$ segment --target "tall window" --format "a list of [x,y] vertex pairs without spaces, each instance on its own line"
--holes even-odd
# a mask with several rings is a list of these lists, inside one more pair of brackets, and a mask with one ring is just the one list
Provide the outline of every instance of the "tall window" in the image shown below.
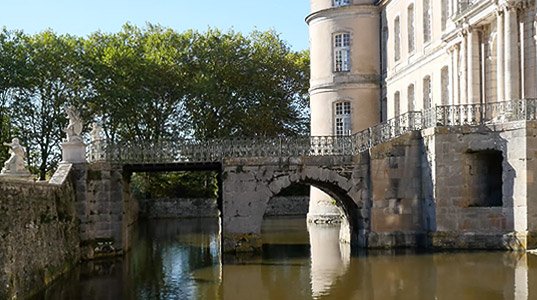
[[337,7],[350,5],[350,0],[333,0],[333,7]]
[[395,61],[398,61],[400,58],[401,51],[400,50],[401,46],[400,45],[401,36],[400,35],[400,20],[399,16],[397,16],[394,21],[394,53]]
[[441,0],[441,10],[442,8],[441,15],[441,28],[443,32],[446,29],[449,12],[449,0]]
[[424,109],[428,109],[432,107],[432,95],[431,82],[431,78],[430,76],[426,76],[423,80],[423,105]]
[[414,84],[410,84],[407,89],[408,111],[410,112],[415,110],[415,91]]
[[351,135],[351,106],[350,102],[346,101],[344,102],[339,102],[335,103],[335,115],[334,119],[335,121],[335,135]]
[[441,88],[442,92],[441,97],[441,101],[442,105],[448,105],[449,103],[449,71],[447,66],[446,66],[441,69]]
[[423,0],[423,34],[424,42],[426,43],[430,41],[431,39],[432,22],[432,18],[431,1],[429,0]]
[[407,21],[408,41],[408,52],[410,53],[414,51],[415,49],[415,40],[414,19],[414,4],[410,4],[408,7],[407,12]]
[[400,93],[398,90],[394,95],[394,117],[396,117],[400,115]]
[[338,33],[334,35],[334,72],[343,72],[350,71],[350,33]]

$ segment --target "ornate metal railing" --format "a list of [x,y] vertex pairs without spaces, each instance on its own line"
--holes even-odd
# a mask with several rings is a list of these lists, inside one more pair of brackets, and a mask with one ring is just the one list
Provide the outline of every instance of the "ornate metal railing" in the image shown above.
[[112,144],[107,144],[102,141],[92,142],[90,146],[89,157],[90,161],[102,160],[126,163],[142,163],[146,164],[168,162],[218,162],[225,158],[268,157],[329,156],[348,156],[355,155],[358,151],[355,146],[355,136],[318,136],[316,137],[274,138],[250,138],[218,139],[206,141],[199,141],[188,139],[166,140],[155,142],[128,142]]
[[352,156],[366,151],[372,147],[390,140],[408,132],[433,127],[460,126],[476,126],[526,120],[537,120],[537,99],[523,99],[491,103],[435,106],[422,112],[418,111],[409,112],[354,134],[346,136],[322,136],[300,137],[264,138],[236,138],[201,141],[190,139],[163,140],[158,142],[144,141],[113,143],[107,143],[103,140],[94,141],[89,145],[88,160],[93,161],[105,160],[114,162],[143,164],[170,162],[218,162],[226,158],[265,157],[271,157],[278,158],[306,156]]
[[437,106],[433,108],[424,111],[424,128],[439,126],[455,126],[468,125],[472,126],[496,123],[504,123],[513,121],[532,120],[537,120],[537,99],[518,99],[520,100],[503,101],[499,102],[470,104],[452,105]]

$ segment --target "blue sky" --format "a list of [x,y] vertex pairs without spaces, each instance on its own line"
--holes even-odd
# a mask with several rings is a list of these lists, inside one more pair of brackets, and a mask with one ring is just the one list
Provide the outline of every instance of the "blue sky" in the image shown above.
[[9,29],[21,29],[28,33],[35,33],[50,28],[59,33],[66,33],[83,36],[95,31],[114,32],[118,31],[124,23],[128,22],[142,26],[147,22],[156,23],[181,31],[192,28],[205,31],[209,26],[226,30],[231,28],[237,31],[247,33],[255,29],[262,30],[273,29],[280,33],[282,38],[295,50],[300,50],[309,48],[307,27],[304,20],[309,11],[309,0],[303,0],[121,0],[0,0],[0,26],[5,26]]

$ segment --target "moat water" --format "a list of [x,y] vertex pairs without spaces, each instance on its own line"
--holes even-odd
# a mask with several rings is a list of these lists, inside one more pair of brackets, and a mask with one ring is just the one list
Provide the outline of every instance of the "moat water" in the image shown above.
[[263,230],[264,248],[261,256],[221,257],[219,253],[218,219],[163,220],[140,223],[136,245],[123,259],[86,263],[57,281],[35,299],[227,299],[397,299],[537,299],[537,255],[500,252],[472,252],[420,253],[405,251],[395,251],[360,253],[351,253],[348,247],[338,244],[338,227],[307,226],[304,218],[270,218],[264,221]]

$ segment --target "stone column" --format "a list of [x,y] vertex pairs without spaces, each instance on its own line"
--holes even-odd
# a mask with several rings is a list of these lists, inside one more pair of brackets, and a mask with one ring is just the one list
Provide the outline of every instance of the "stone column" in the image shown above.
[[505,48],[504,59],[505,65],[504,64],[505,77],[505,100],[511,100],[520,98],[520,80],[519,59],[518,38],[519,38],[518,29],[517,8],[511,6],[506,8],[504,22],[504,38]]
[[452,98],[452,104],[455,105],[460,104],[460,98],[459,100],[460,92],[460,83],[458,73],[459,75],[459,68],[460,68],[459,64],[460,48],[458,43],[454,48],[452,75],[453,80],[452,83],[452,94],[451,92]]
[[467,35],[467,103],[474,103],[475,100],[474,95],[474,85],[478,78],[479,77],[474,76],[474,65],[476,62],[474,58],[474,50],[475,30],[469,29]]
[[504,30],[504,13],[503,9],[499,8],[497,12],[497,42],[496,40],[497,46],[496,53],[497,73],[496,71],[497,77],[497,101],[505,101],[504,86],[505,82],[504,75],[504,39],[505,35]]
[[467,56],[468,58],[467,49],[467,40],[466,42],[467,35],[464,31],[462,34],[461,47],[460,51],[461,55],[456,59],[461,59],[459,71],[460,77],[460,104],[464,104],[468,103],[467,99]]
[[307,216],[307,220],[309,223],[322,224],[338,224],[341,222],[342,214],[338,207],[335,204],[335,200],[327,194],[316,188],[312,187],[310,191],[310,196],[309,207]]

